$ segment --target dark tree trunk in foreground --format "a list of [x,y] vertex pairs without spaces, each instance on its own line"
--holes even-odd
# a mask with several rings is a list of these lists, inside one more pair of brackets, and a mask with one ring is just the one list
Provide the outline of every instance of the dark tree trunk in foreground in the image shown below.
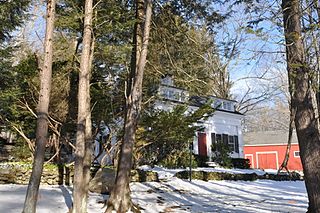
[[78,111],[77,134],[76,144],[75,161],[74,183],[73,200],[73,206],[72,213],[87,213],[87,198],[90,175],[90,171],[92,151],[92,143],[91,120],[90,95],[90,84],[92,57],[93,49],[92,30],[93,0],[85,0],[85,14],[84,23],[83,44],[80,65],[78,98]]
[[126,107],[123,142],[122,140],[115,185],[107,204],[108,206],[106,212],[116,211],[121,213],[126,212],[131,209],[131,211],[139,211],[131,202],[129,183],[130,183],[130,173],[132,166],[132,156],[135,139],[135,133],[139,117],[141,107],[143,74],[146,62],[148,41],[149,37],[151,19],[152,9],[152,0],[136,0],[136,19],[137,21],[135,25],[133,42],[134,42],[133,52],[131,60],[131,64],[128,95],[126,101]]
[[306,62],[305,55],[305,50],[303,44],[301,32],[300,13],[299,9],[300,5],[298,0],[283,0],[282,3],[283,16],[285,35],[287,59],[288,76],[290,80],[293,91],[292,104],[293,108],[296,108],[295,124],[300,148],[300,154],[302,162],[309,202],[308,212],[320,212],[320,173],[319,169],[320,165],[320,154],[319,121],[315,97],[311,83],[314,74]]
[[39,188],[43,167],[45,150],[45,146],[48,139],[47,137],[48,131],[48,111],[50,99],[51,83],[52,74],[53,38],[54,25],[55,15],[55,0],[47,0],[46,25],[46,32],[44,44],[44,59],[42,68],[40,74],[40,85],[39,100],[37,108],[37,118],[36,141],[36,146],[32,171],[28,187],[25,201],[23,211],[23,213],[32,213],[36,212],[36,205],[38,196]]

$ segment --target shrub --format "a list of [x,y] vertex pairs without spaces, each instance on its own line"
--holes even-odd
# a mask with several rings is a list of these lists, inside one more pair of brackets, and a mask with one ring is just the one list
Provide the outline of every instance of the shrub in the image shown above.
[[232,163],[230,155],[229,156],[230,152],[229,146],[221,141],[217,141],[216,143],[212,144],[211,148],[213,155],[212,160],[222,166],[227,168],[231,168],[232,167]]
[[[172,155],[170,155],[163,160],[159,162],[160,165],[167,168],[185,168],[190,166],[190,154],[188,149],[187,151],[181,152],[177,152],[176,154]],[[194,155],[192,155],[191,166],[193,168],[197,167],[198,163],[197,160]]]
[[[209,103],[202,106],[192,113],[188,112],[188,106],[179,105],[169,111],[166,111],[154,109],[142,114],[138,129],[137,131],[134,157],[135,157],[135,165],[142,165],[146,164],[151,165],[157,165],[159,164],[169,168],[174,168],[189,167],[190,161],[190,145],[194,138],[195,132],[204,127],[193,124],[205,119],[214,112],[214,110]],[[192,166],[196,166],[196,162],[192,162]]]
[[232,157],[231,162],[234,168],[245,169],[249,169],[250,167],[250,163],[249,159],[239,158],[233,158]]
[[10,154],[16,162],[17,161],[28,161],[32,159],[32,155],[30,150],[24,141],[18,140],[15,144],[13,149],[11,153]]
[[207,156],[195,155],[194,156],[198,167],[207,167],[206,161],[207,163],[209,159]]

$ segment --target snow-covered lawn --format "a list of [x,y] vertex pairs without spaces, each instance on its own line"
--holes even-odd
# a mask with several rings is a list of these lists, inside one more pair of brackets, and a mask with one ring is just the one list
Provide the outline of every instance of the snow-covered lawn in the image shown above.
[[[191,182],[175,178],[171,178],[163,182],[132,183],[131,186],[133,199],[146,212],[235,212],[239,213],[244,212],[306,212],[307,206],[307,197],[304,182],[300,181],[293,182],[285,181],[279,182],[267,180],[260,180],[251,182],[239,181],[212,181],[208,182],[196,180]],[[66,213],[71,204],[71,192],[70,188],[62,186],[41,186],[37,213]],[[26,186],[18,185],[0,185],[0,213],[16,213],[21,212],[25,194]],[[90,194],[89,205],[89,213],[95,212],[102,213],[104,209],[102,201],[107,198],[97,194]]]

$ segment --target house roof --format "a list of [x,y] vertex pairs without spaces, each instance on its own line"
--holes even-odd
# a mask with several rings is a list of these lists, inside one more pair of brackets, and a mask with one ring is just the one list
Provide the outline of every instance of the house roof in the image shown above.
[[[288,131],[282,130],[278,130],[276,131],[266,131],[252,132],[248,132],[244,133],[244,137],[243,138],[245,146],[274,145],[286,145],[288,142]],[[298,144],[297,136],[295,131],[294,130],[292,137],[292,144]]]
[[[159,86],[159,87],[158,91],[162,99],[162,100],[177,103],[182,103],[186,104],[190,106],[199,107],[211,100],[214,102],[212,106],[213,107],[218,111],[235,114],[239,115],[243,115],[243,114],[235,110],[235,106],[234,105],[237,101],[224,98],[222,98],[214,96],[195,96],[197,95],[190,96],[188,91],[182,88],[176,87],[173,83],[173,82],[170,76],[166,75],[162,80],[170,81],[165,83],[163,81]],[[182,100],[181,98],[181,94],[183,94],[188,99],[183,98]],[[168,88],[172,88],[168,91],[164,90],[166,89],[170,89]],[[219,101],[218,105],[217,106],[217,102]],[[170,92],[172,93],[170,96]],[[175,92],[176,94],[173,93]]]
[[[220,98],[213,96],[204,97],[202,96],[191,96],[189,100],[189,105],[199,107],[206,103],[210,98],[216,98],[233,102],[235,102],[237,101],[225,99],[224,98]],[[216,107],[218,108],[215,108],[216,111],[220,111],[228,113],[236,114],[240,115],[244,115],[243,114],[235,110],[233,111],[226,110]]]

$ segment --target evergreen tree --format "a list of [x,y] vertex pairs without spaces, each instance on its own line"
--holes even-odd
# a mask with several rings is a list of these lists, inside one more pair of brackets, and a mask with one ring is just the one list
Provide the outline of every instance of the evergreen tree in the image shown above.
[[27,17],[26,12],[29,8],[31,1],[32,0],[14,1],[7,1],[4,0],[0,1],[0,42],[8,41],[11,37],[10,33],[17,29],[17,27],[21,26],[24,22],[26,18]]
[[142,115],[137,134],[137,142],[135,148],[135,160],[137,165],[142,165],[146,164],[151,165],[162,165],[166,167],[176,168],[189,166],[190,162],[190,153],[189,149],[194,139],[195,133],[204,127],[200,124],[203,122],[214,113],[214,109],[212,108],[210,103],[206,103],[193,112],[185,105],[177,105],[170,111],[157,110],[153,109]]
[[0,89],[1,93],[0,98],[0,123],[4,123],[8,118],[10,111],[13,113],[14,109],[11,109],[9,102],[18,92],[12,88],[12,81],[15,77],[15,73],[12,67],[14,60],[13,53],[15,49],[14,45],[10,42],[11,38],[11,33],[23,24],[27,17],[26,12],[29,8],[31,0],[27,0],[25,1],[1,1],[0,4],[0,77],[1,75]]

